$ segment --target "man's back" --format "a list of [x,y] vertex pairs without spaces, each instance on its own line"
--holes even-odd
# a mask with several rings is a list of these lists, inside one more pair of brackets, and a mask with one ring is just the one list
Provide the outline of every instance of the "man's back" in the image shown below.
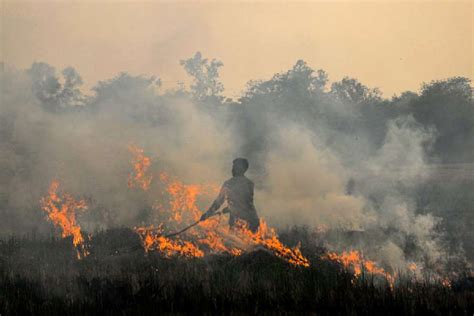
[[228,205],[228,209],[230,214],[229,224],[232,228],[239,220],[246,222],[251,230],[255,232],[259,226],[259,219],[255,208],[253,199],[254,191],[254,186],[253,182],[243,175],[248,168],[248,161],[244,158],[238,158],[233,161],[232,173],[233,177],[224,182],[219,194],[210,207],[201,217],[201,220],[204,220],[215,213],[222,205],[226,201]]
[[246,221],[252,229],[257,226],[259,221],[254,204],[254,185],[252,181],[243,175],[241,176],[235,176],[226,181],[223,186],[225,196],[230,212],[230,225],[233,226],[236,220],[240,219]]
[[236,176],[238,177],[233,177],[226,181],[224,185],[226,192],[226,200],[231,211],[239,213],[254,213],[256,214],[253,199],[253,195],[254,185],[251,180],[244,176]]

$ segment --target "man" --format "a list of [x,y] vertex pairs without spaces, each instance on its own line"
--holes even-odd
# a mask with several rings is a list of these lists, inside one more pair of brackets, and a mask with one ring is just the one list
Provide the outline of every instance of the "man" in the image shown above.
[[201,221],[215,214],[225,201],[227,202],[228,206],[224,209],[223,213],[230,213],[229,224],[231,227],[235,227],[238,221],[242,221],[247,224],[249,229],[254,232],[258,231],[259,224],[259,219],[255,208],[253,199],[254,191],[254,183],[246,177],[244,175],[249,166],[248,160],[244,158],[238,158],[233,161],[232,174],[233,177],[226,181],[224,183],[218,196],[207,211],[201,217]]

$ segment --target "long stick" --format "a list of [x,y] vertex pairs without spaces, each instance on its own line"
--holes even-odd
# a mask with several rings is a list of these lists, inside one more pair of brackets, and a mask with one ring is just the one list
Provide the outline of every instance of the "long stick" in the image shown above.
[[[166,238],[173,237],[182,233],[186,231],[195,226],[201,222],[201,220],[199,220],[194,223],[186,227],[179,231],[165,235],[163,236]],[[218,212],[210,216],[210,217],[227,213],[229,212],[225,209],[224,211]],[[138,249],[138,247],[134,247],[131,249]],[[140,247],[141,248],[142,248],[141,244]],[[157,229],[156,227],[155,229]]]
[[[177,232],[171,233],[164,236],[166,238],[175,236],[180,234],[195,226],[201,222],[201,220],[199,220],[194,223],[188,226]],[[218,215],[224,214],[229,212],[229,211],[226,207],[223,211],[217,212],[208,217],[208,218],[211,217]],[[205,221],[207,219],[206,217]]]
[[201,222],[201,220],[199,220],[194,223],[186,227],[179,231],[169,234],[165,235],[164,237],[168,238],[171,237],[175,236],[182,233],[195,226]]

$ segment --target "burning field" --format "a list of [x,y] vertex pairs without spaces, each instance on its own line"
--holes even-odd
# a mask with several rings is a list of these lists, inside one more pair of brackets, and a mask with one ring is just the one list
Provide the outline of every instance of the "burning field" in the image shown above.
[[[262,218],[256,232],[251,231],[243,221],[239,223],[236,228],[231,229],[226,223],[222,214],[205,220],[199,220],[203,212],[197,205],[197,199],[204,195],[215,195],[218,191],[214,185],[185,184],[163,172],[158,176],[152,175],[148,173],[151,162],[150,157],[145,156],[143,150],[132,144],[129,148],[132,155],[132,170],[129,176],[128,185],[130,189],[137,188],[148,192],[154,178],[159,180],[164,187],[164,200],[168,202],[164,205],[158,202],[152,208],[161,216],[166,218],[165,222],[154,223],[148,226],[134,227],[134,231],[140,236],[144,252],[157,252],[167,257],[177,256],[199,258],[212,254],[228,254],[234,256],[240,256],[245,252],[260,248],[265,250],[295,266],[309,267],[309,260],[302,255],[299,247],[290,248],[284,245],[279,239],[275,229],[269,227]],[[41,207],[46,213],[48,218],[61,232],[62,237],[72,237],[73,246],[77,249],[77,259],[85,258],[88,254],[86,239],[93,236],[85,236],[75,218],[81,210],[88,209],[85,200],[75,200],[69,193],[58,193],[59,185],[58,180],[52,180],[47,196],[41,199]],[[177,230],[184,226],[188,227],[192,224],[196,227],[169,237],[165,227]]]
[[48,191],[39,202],[45,219],[54,225],[53,237],[46,239],[34,235],[23,238],[12,238],[1,243],[2,267],[1,309],[7,314],[88,314],[194,312],[235,312],[256,313],[268,311],[315,311],[319,314],[348,313],[378,314],[389,308],[393,314],[457,314],[472,309],[473,293],[465,290],[472,287],[472,276],[458,274],[454,278],[419,267],[415,262],[409,263],[406,270],[387,269],[364,255],[360,250],[350,249],[339,252],[329,249],[323,240],[330,239],[328,229],[322,226],[312,231],[305,228],[282,229],[280,235],[261,218],[257,232],[252,232],[243,221],[233,228],[228,228],[226,215],[221,213],[205,220],[199,220],[203,210],[197,205],[203,197],[217,195],[218,187],[214,184],[186,184],[163,170],[152,173],[154,161],[139,147],[132,144],[129,148],[131,158],[130,173],[124,183],[131,190],[137,190],[146,194],[156,186],[160,187],[161,195],[152,206],[155,222],[143,226],[110,229],[89,233],[82,229],[79,220],[93,202],[63,191],[59,180],[52,180]]
[[200,52],[180,62],[193,84],[163,90],[161,79],[121,73],[111,79],[98,81],[88,96],[81,91],[82,78],[72,66],[58,74],[53,66],[37,62],[25,71],[2,65],[0,76],[0,315],[221,313],[312,313],[324,315],[391,314],[472,315],[474,307],[474,231],[474,165],[473,161],[474,115],[471,81],[461,76],[423,84],[419,92],[405,92],[388,100],[377,90],[348,77],[330,84],[327,74],[299,59],[292,68],[263,81],[251,81],[239,99],[225,98],[219,76],[220,60],[204,58]]

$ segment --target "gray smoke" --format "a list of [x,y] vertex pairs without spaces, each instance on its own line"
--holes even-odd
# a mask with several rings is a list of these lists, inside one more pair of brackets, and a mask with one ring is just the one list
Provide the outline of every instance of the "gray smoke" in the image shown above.
[[[35,229],[45,233],[51,228],[39,207],[39,199],[45,195],[51,180],[58,179],[63,190],[87,199],[91,208],[80,217],[81,225],[87,230],[123,225],[131,226],[151,222],[156,215],[152,208],[163,197],[159,174],[164,171],[187,183],[212,184],[218,186],[230,176],[230,163],[237,155],[250,158],[249,177],[256,182],[256,204],[259,214],[273,226],[301,225],[326,230],[325,242],[333,249],[360,249],[371,258],[401,271],[412,261],[430,268],[444,262],[448,252],[439,229],[442,219],[427,212],[419,213],[416,191],[433,177],[429,164],[430,154],[439,134],[434,125],[422,125],[405,107],[399,106],[396,113],[379,113],[378,104],[385,102],[376,91],[347,79],[327,89],[327,74],[320,70],[316,74],[300,60],[290,72],[276,75],[271,81],[253,83],[239,103],[223,99],[217,70],[222,64],[214,60],[209,63],[198,55],[182,63],[198,75],[192,93],[181,87],[173,91],[161,91],[159,79],[123,74],[95,85],[93,96],[86,96],[80,91],[81,78],[73,68],[66,68],[59,79],[54,67],[37,62],[27,72],[4,67],[1,74],[0,145],[0,187],[1,235],[28,233]],[[127,187],[127,177],[132,170],[129,144],[139,145],[152,160],[152,186],[148,192]],[[203,211],[211,201],[211,197],[205,197],[198,202]],[[333,231],[342,231],[344,236],[334,236]]]

